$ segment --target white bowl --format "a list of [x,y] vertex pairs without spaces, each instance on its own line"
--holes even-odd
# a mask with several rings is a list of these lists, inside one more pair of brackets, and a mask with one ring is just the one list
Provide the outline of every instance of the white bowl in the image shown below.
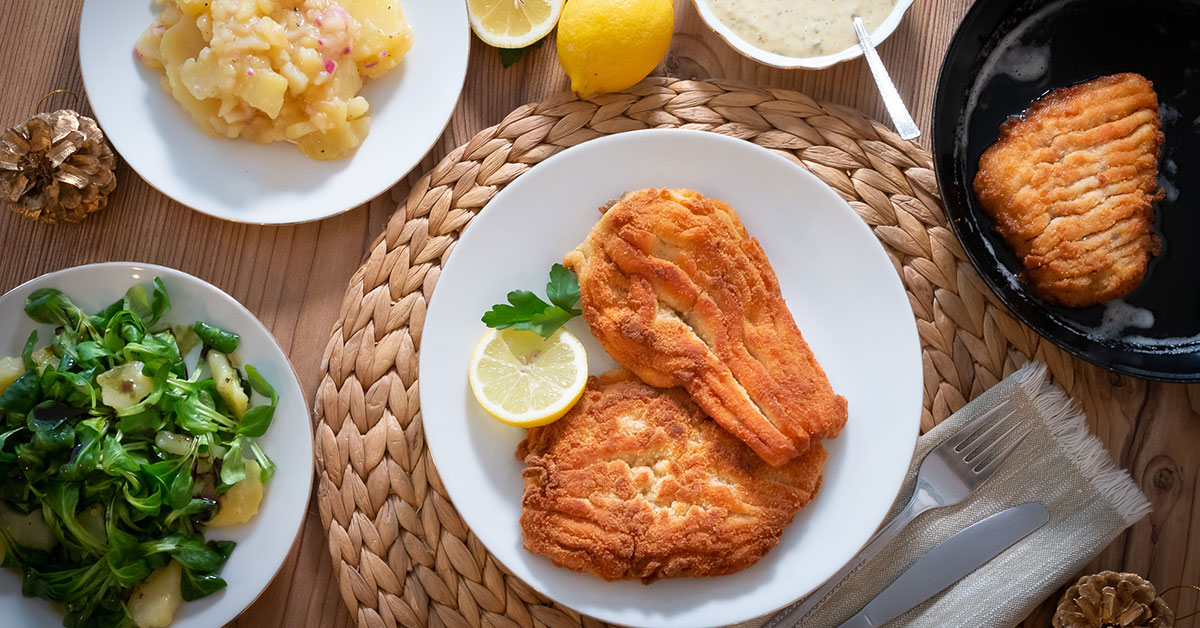
[[[27,295],[40,288],[59,288],[88,313],[101,309],[121,297],[130,286],[160,277],[168,290],[173,305],[163,319],[169,323],[190,325],[199,319],[239,333],[242,339],[237,353],[244,362],[254,365],[281,396],[272,425],[258,442],[277,465],[276,474],[268,484],[258,515],[249,523],[209,531],[205,538],[234,540],[238,544],[219,574],[229,583],[225,589],[196,601],[182,604],[170,628],[211,628],[227,624],[251,604],[273,579],[289,553],[306,514],[313,473],[313,441],[306,399],[291,365],[269,331],[249,311],[230,296],[203,280],[173,269],[147,264],[116,262],[74,267],[40,276],[0,296],[0,355],[18,355],[31,330],[38,329],[42,347],[53,337],[53,326],[37,324],[23,313]],[[50,628],[62,625],[63,616],[44,600],[21,596],[21,579],[16,571],[0,570],[0,625]]]
[[[901,281],[878,239],[842,197],[802,167],[749,142],[707,132],[663,129],[622,133],[582,143],[542,162],[500,191],[468,226],[441,273],[427,313],[419,365],[419,390],[426,441],[446,490],[470,529],[508,570],[543,594],[584,614],[609,623],[646,628],[700,628],[733,624],[776,610],[816,588],[838,570],[866,543],[893,503],[911,460],[921,415],[922,365],[915,320]],[[687,187],[730,203],[769,257],[790,311],[837,393],[848,399],[849,421],[839,437],[825,442],[829,453],[822,490],[784,532],[778,545],[753,567],[723,577],[662,580],[647,586],[635,581],[607,583],[593,576],[569,571],[523,549],[520,525],[523,463],[513,455],[526,430],[503,425],[487,416],[469,390],[467,371],[474,345],[487,331],[479,317],[511,289],[543,290],[549,268],[583,240],[600,215],[596,208],[627,190],[649,187]],[[590,373],[599,374],[615,365],[579,317],[566,326],[586,346]]]
[[[823,69],[839,63],[860,57],[862,53],[861,48],[856,44],[834,54],[811,57],[791,57],[775,53],[759,48],[743,39],[719,19],[709,6],[709,0],[693,0],[694,4],[708,27],[744,56],[770,66],[787,69]],[[877,46],[892,34],[914,0],[897,0],[892,10],[882,23],[870,35],[872,42]],[[834,2],[840,0],[828,0]]]
[[151,186],[182,204],[206,214],[231,221],[262,224],[296,223],[320,219],[357,207],[390,188],[421,160],[441,135],[457,103],[466,73],[470,43],[470,31],[464,2],[445,0],[400,0],[414,34],[413,46],[400,65],[377,79],[367,81],[361,93],[370,103],[371,130],[353,157],[332,161],[313,161],[287,141],[261,145],[246,139],[215,138],[207,135],[160,85],[161,73],[146,68],[134,58],[134,42],[160,12],[153,0],[85,0],[81,13],[79,40],[80,66],[86,93],[101,128],[124,160]]

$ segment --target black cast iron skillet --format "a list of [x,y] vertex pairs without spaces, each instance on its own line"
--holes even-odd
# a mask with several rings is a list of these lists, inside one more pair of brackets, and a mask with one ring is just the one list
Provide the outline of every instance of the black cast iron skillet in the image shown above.
[[[1163,381],[1200,381],[1200,182],[1193,182],[1200,174],[1200,0],[979,0],[971,8],[952,40],[939,77],[933,115],[933,145],[936,173],[950,223],[973,265],[1004,304],[1035,331],[1068,352],[1113,371]],[[1118,72],[1139,72],[1155,83],[1166,140],[1160,162],[1159,183],[1167,197],[1156,205],[1156,230],[1163,240],[1163,252],[1152,261],[1142,285],[1121,301],[1084,309],[1060,308],[1036,298],[1019,277],[1020,265],[1003,240],[996,234],[971,189],[980,155],[997,137],[1000,124],[1009,116],[1018,115],[1047,91]]]

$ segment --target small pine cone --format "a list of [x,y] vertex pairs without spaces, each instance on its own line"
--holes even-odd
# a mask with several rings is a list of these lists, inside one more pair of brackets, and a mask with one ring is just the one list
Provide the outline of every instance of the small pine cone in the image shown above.
[[1156,592],[1154,585],[1136,574],[1105,571],[1098,574],[1083,577],[1067,590],[1060,601],[1052,622],[1054,628],[1172,628],[1174,624],[1173,612]]
[[106,206],[108,197],[116,186],[115,170],[116,159],[95,121],[72,110],[59,110],[54,112],[38,114],[22,125],[8,129],[0,137],[0,202],[25,217],[49,223],[76,222]]

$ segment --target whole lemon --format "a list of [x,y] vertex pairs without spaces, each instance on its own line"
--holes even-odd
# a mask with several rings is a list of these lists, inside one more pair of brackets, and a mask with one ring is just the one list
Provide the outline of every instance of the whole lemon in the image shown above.
[[568,0],[558,21],[557,52],[562,66],[571,80],[573,91],[585,98],[598,93],[625,90],[646,77],[659,63],[668,51],[673,31],[673,0]]

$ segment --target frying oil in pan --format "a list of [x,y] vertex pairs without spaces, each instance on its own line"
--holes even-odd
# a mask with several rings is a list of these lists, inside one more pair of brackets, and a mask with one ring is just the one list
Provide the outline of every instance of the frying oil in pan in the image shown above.
[[[1099,343],[1124,345],[1137,351],[1175,353],[1181,345],[1200,343],[1200,201],[1200,186],[1187,180],[1200,166],[1200,40],[1179,25],[1200,24],[1200,2],[1177,0],[1059,0],[1052,2],[1028,2],[1015,10],[995,32],[973,69],[975,75],[958,127],[956,152],[963,157],[962,172],[967,183],[974,178],[980,154],[996,139],[1001,123],[1010,116],[1021,114],[1033,101],[1053,89],[1120,72],[1137,72],[1152,80],[1159,97],[1162,128],[1166,138],[1161,157],[1159,183],[1166,196],[1156,206],[1156,229],[1163,242],[1162,252],[1151,263],[1141,286],[1119,303],[1082,309],[1061,308],[1044,304],[1061,323]],[[1021,267],[971,195],[969,200],[983,236],[1010,278]]]

